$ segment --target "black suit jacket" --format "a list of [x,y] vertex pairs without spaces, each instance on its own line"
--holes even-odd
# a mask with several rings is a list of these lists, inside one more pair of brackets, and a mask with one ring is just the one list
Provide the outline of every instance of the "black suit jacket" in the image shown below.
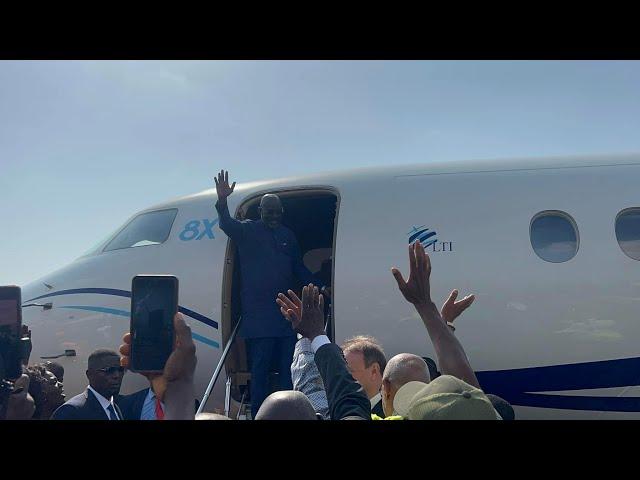
[[[84,392],[74,397],[56,409],[51,418],[53,420],[109,420],[109,418],[98,400],[92,392],[87,388]],[[120,418],[124,418],[122,412],[115,403],[115,408]]]
[[385,417],[382,404],[382,399],[377,402],[375,406],[371,408],[371,413],[377,415],[382,418],[386,418]]
[[331,420],[352,419],[360,419],[371,420],[371,405],[361,385],[356,382],[350,374],[341,348],[335,344],[329,343],[320,347],[315,354],[315,361],[324,384],[329,407],[329,412]]
[[119,395],[116,401],[122,412],[124,420],[140,420],[142,411],[143,405],[150,388],[146,388],[142,390],[129,395]]

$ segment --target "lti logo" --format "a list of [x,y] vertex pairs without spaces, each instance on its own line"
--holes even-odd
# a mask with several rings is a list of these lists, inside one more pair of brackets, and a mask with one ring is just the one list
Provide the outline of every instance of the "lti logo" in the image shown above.
[[409,238],[407,243],[411,244],[417,240],[422,244],[425,249],[430,252],[452,252],[452,242],[441,242],[436,238],[437,232],[433,230],[430,230],[423,225],[423,226],[418,227],[414,225],[411,230],[407,234]]

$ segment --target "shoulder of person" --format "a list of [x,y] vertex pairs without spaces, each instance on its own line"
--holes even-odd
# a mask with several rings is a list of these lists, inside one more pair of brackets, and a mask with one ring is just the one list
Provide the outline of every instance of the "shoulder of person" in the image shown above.
[[148,387],[142,390],[129,394],[119,394],[114,400],[116,404],[122,405],[126,405],[130,403],[134,402],[142,397],[146,397],[149,391]]
[[70,407],[79,407],[83,406],[86,402],[88,398],[90,392],[88,389],[66,401],[61,407],[66,405]]
[[130,394],[119,394],[117,398],[120,399],[130,399],[142,396],[146,396],[149,392],[150,388],[146,386],[146,388],[140,390],[132,393]]
[[62,420],[69,419],[74,419],[78,410],[81,409],[79,405],[68,402],[59,407],[55,410],[51,417],[52,420],[58,419]]
[[344,354],[341,348],[336,344],[332,342],[327,342],[329,343],[325,343],[318,348],[315,353],[317,354],[320,353],[328,353],[330,352],[334,354],[339,354],[344,360]]

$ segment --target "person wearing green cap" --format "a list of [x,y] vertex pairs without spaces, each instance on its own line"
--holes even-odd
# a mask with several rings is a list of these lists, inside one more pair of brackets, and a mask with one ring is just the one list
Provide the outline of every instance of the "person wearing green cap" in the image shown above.
[[[404,298],[413,305],[424,323],[435,350],[442,375],[432,382],[427,364],[421,357],[407,353],[402,353],[390,359],[384,373],[381,392],[384,412],[387,418],[400,416],[405,419],[418,419],[435,418],[439,415],[426,414],[425,411],[448,412],[457,412],[454,416],[464,417],[458,410],[465,410],[465,405],[470,406],[467,414],[474,418],[488,415],[494,419],[499,417],[484,394],[462,346],[453,333],[454,329],[452,321],[473,302],[475,296],[471,295],[456,303],[457,290],[454,290],[445,304],[442,315],[432,300],[430,290],[431,262],[421,243],[417,241],[409,246],[410,275],[406,282],[398,268],[392,268],[392,273]],[[431,397],[432,391],[441,396]],[[430,398],[424,401],[425,394]]]
[[502,420],[494,408],[491,402],[481,389],[474,387],[451,375],[443,375],[428,383],[413,381],[406,383],[396,392],[393,403],[394,409],[397,414],[408,420]]

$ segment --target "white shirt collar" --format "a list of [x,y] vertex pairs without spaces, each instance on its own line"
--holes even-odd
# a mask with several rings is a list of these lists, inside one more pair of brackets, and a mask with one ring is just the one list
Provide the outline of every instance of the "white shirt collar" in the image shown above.
[[377,403],[381,400],[381,394],[379,391],[376,395],[370,398],[371,408],[375,407]]
[[[111,418],[109,412],[108,408],[110,405],[113,406],[112,399],[113,397],[109,400],[100,394],[94,389],[89,385],[88,388],[95,396],[99,402],[106,414],[109,419]],[[119,418],[117,411],[114,406],[114,411],[116,412],[116,416]]]

